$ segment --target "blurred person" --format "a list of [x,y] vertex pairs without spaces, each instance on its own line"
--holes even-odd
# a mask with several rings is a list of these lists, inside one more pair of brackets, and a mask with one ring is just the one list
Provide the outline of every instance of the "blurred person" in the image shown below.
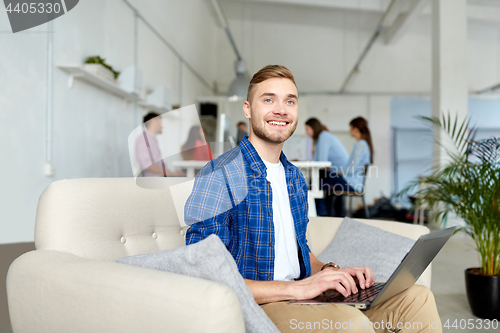
[[162,124],[160,115],[154,112],[150,112],[143,117],[143,122],[145,125],[145,130],[143,129],[142,135],[138,136],[135,145],[135,153],[136,159],[140,165],[142,177],[156,177],[179,176],[184,174],[180,171],[171,171],[167,169],[163,160],[156,135],[161,134],[162,132]]
[[364,192],[363,183],[364,180],[363,169],[365,165],[369,165],[373,163],[373,147],[371,135],[367,120],[362,117],[357,117],[350,121],[350,134],[356,141],[344,170],[328,177],[331,192],[333,196],[333,207],[336,213],[335,216],[340,217],[345,217],[345,210],[343,196],[334,194],[337,191]]
[[205,139],[203,128],[200,126],[192,126],[189,132],[187,141],[185,143],[182,147],[181,155],[184,160],[188,160],[207,161],[212,160],[212,153],[210,148],[208,144]]
[[[314,154],[313,161],[330,161],[332,164],[328,171],[322,173],[320,188],[324,188],[324,184],[329,184],[326,178],[327,177],[335,175],[343,169],[347,163],[349,155],[346,149],[337,137],[328,131],[327,127],[320,122],[317,118],[309,118],[305,124],[306,134],[313,139]],[[328,190],[325,194],[325,199],[315,199],[317,212],[317,216],[329,216],[332,210],[331,203],[332,197]]]
[[247,124],[244,122],[242,121],[237,124],[237,137],[236,144],[239,145],[239,144],[243,139],[243,137],[248,135]]

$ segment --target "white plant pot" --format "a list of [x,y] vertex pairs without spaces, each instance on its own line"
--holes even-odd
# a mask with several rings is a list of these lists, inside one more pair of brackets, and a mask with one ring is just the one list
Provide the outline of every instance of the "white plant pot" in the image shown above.
[[162,85],[154,89],[151,93],[147,95],[146,99],[148,104],[150,104],[163,108],[170,110],[172,109],[171,97],[171,93],[170,89],[166,88],[166,87]]
[[88,71],[94,74],[111,81],[116,82],[115,77],[114,79],[114,74],[112,71],[100,64],[84,64],[84,68]]
[[[117,84],[124,90],[130,93],[134,93],[140,95],[142,88],[142,71],[139,69],[136,71],[134,66],[130,66],[122,70],[117,80]],[[136,81],[137,78],[137,83]]]

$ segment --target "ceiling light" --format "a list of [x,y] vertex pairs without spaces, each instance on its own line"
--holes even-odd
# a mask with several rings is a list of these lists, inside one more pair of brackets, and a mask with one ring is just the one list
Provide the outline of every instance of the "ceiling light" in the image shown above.
[[235,63],[236,78],[231,82],[228,92],[227,96],[230,101],[246,100],[248,88],[250,81],[246,75],[246,64],[244,60],[238,59]]

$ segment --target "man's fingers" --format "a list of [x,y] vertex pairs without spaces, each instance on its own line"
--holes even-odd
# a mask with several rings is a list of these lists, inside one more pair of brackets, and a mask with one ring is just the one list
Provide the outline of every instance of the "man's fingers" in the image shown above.
[[364,275],[362,270],[356,270],[356,275],[358,282],[358,283],[361,288],[361,289],[365,289],[365,287],[369,287],[368,281],[365,279],[365,275]]
[[375,281],[374,273],[373,273],[372,269],[368,267],[370,279],[370,285],[374,285]]
[[373,273],[371,269],[372,268],[365,268],[364,275],[366,279],[367,288],[368,287],[374,286],[373,285],[375,281]]
[[341,280],[341,283],[345,286],[349,293],[349,294],[353,293],[357,293],[358,291],[355,283],[354,280],[350,274],[345,272],[338,272]]
[[372,269],[369,267],[363,267],[363,271],[366,281],[366,286],[367,288],[372,286],[373,285],[375,281]]
[[353,278],[349,273],[344,273],[346,277],[351,285],[351,289],[353,293],[357,293],[358,291],[356,284],[356,283]]
[[[365,285],[364,288],[368,288],[372,286],[375,282],[375,278],[372,269],[369,267],[351,267],[351,274],[357,278],[359,284],[363,289],[362,284],[363,280]],[[360,279],[360,275],[361,273],[361,277]]]
[[333,284],[333,288],[330,288],[336,290],[340,293],[345,297],[348,297],[350,294],[344,286],[340,282],[336,282]]
[[[352,278],[349,274],[338,270],[333,270],[329,269],[324,271],[324,276],[330,283],[328,289],[334,289],[340,292],[346,297],[350,295],[356,287]],[[343,286],[342,291],[338,289],[339,285]]]

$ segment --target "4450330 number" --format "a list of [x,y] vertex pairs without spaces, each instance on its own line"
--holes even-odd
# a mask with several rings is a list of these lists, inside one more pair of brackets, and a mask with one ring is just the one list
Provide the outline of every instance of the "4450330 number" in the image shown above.
[[444,324],[443,327],[449,329],[473,329],[477,330],[484,329],[498,329],[499,323],[497,319],[490,320],[488,319],[456,319],[451,323],[449,318]]
[[48,13],[46,14],[55,13],[59,13],[61,10],[61,5],[58,3],[53,4],[51,3],[21,3],[23,4],[17,3],[13,9],[12,7],[12,3],[9,3],[5,10],[9,13],[15,12],[18,13]]

